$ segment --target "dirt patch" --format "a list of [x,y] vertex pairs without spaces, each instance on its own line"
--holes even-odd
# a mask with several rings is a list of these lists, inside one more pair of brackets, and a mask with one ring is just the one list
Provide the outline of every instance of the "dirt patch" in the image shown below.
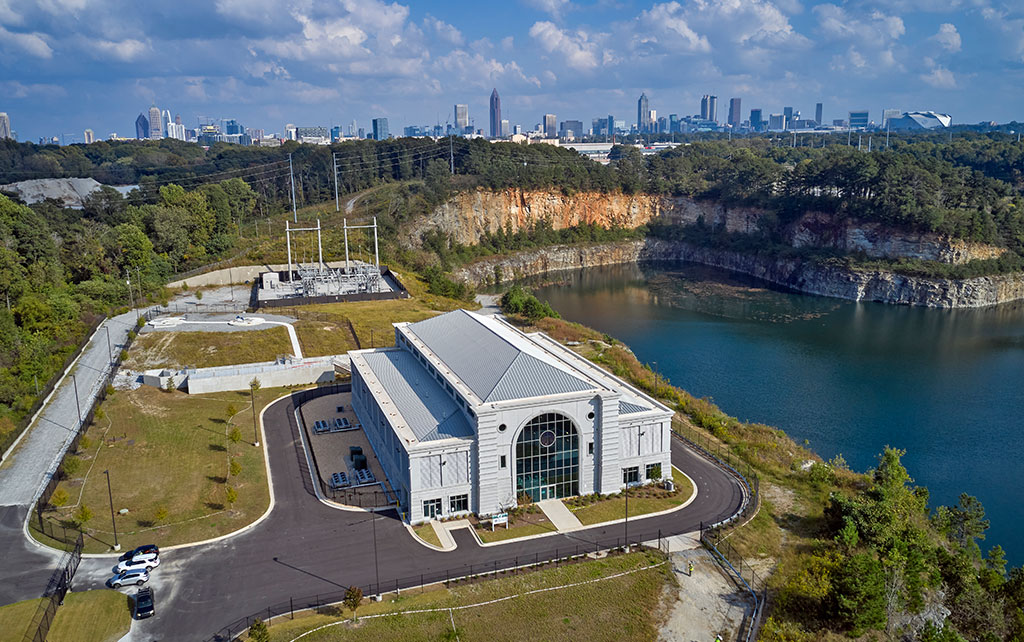
[[[666,587],[666,591],[674,591],[676,596],[667,596],[669,610],[667,618],[662,625],[658,638],[659,642],[702,642],[714,640],[718,634],[724,642],[736,641],[745,616],[752,607],[752,599],[748,592],[738,590],[737,586],[721,569],[706,550],[701,548],[671,554],[672,569],[679,587]],[[689,565],[692,561],[693,573],[689,574]]]

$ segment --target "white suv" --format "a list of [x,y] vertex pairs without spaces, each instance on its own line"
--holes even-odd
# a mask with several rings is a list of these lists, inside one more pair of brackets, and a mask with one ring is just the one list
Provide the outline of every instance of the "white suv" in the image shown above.
[[122,573],[126,571],[138,569],[143,569],[148,572],[157,567],[160,563],[158,554],[152,553],[143,553],[135,556],[131,559],[120,561],[115,570],[116,573]]
[[113,588],[119,588],[125,585],[141,585],[148,581],[150,577],[148,572],[143,567],[131,570],[120,572],[108,581],[109,585]]

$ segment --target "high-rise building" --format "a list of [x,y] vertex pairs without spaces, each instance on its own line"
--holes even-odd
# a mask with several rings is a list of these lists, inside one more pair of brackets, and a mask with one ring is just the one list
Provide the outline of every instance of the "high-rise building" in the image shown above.
[[544,114],[542,122],[543,122],[543,129],[544,135],[548,138],[557,138],[557,119],[555,114]]
[[585,134],[582,121],[578,120],[566,120],[561,123],[560,133],[560,137],[565,138],[569,138],[571,137],[577,139],[582,138]]
[[149,138],[149,121],[143,113],[140,113],[136,120],[136,138],[139,140],[143,140]]
[[669,133],[676,133],[680,131],[680,123],[679,118],[677,114],[670,114],[668,128],[669,126]]
[[469,126],[469,122],[468,105],[464,104],[455,104],[454,109],[455,126],[459,133],[465,133]]
[[163,110],[161,113],[162,131],[163,137],[171,137],[171,126],[173,123],[169,110]]
[[786,119],[786,123],[788,124],[792,122],[794,118],[794,111],[793,107],[784,107],[783,114]]
[[162,138],[162,133],[161,112],[159,108],[154,105],[149,110],[149,139],[154,140]]
[[884,109],[882,113],[882,119],[881,124],[882,128],[887,128],[891,121],[902,117],[903,113],[901,109]]
[[503,137],[501,125],[501,104],[499,95],[495,87],[490,97],[490,135],[493,139]]
[[614,137],[616,130],[616,122],[613,115],[607,115],[607,131],[608,135]]
[[856,111],[850,111],[848,123],[850,129],[863,129],[867,127],[869,123],[869,110],[858,110]]
[[701,119],[711,121],[717,122],[717,96],[711,95],[703,95],[701,102]]
[[95,138],[94,133],[92,129],[85,129],[84,134],[84,140],[85,144],[90,144],[94,142]]
[[819,126],[823,124],[823,103],[817,102],[815,109],[815,121]]
[[648,98],[645,93],[642,93],[638,99],[637,116],[637,128],[638,132],[643,133],[650,131],[651,119],[651,112]]
[[769,129],[777,131],[785,130],[787,125],[787,120],[785,114],[770,114],[769,119]]
[[372,120],[373,138],[379,141],[388,139],[390,136],[388,128],[388,118],[377,118]]
[[176,114],[174,119],[174,123],[177,125],[183,125],[180,114]]
[[511,135],[510,128],[510,123],[508,119],[502,119],[499,124],[500,126],[499,134],[501,138],[506,138]]
[[742,122],[741,109],[741,98],[730,98],[729,109],[728,124],[734,128],[738,128]]
[[12,138],[10,118],[6,112],[0,112],[0,140]]
[[229,119],[224,121],[224,131],[226,135],[244,134],[245,130],[243,126],[235,119]]
[[762,109],[758,108],[750,110],[750,126],[752,130],[759,131],[763,126],[763,113]]

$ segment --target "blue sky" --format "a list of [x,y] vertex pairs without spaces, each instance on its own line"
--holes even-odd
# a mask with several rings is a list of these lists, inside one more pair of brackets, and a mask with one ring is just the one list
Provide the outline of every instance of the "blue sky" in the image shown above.
[[932,109],[952,114],[955,122],[1024,120],[1024,2],[1000,0],[861,0],[822,2],[799,0],[685,0],[649,3],[552,0],[387,3],[374,0],[185,0],[162,2],[129,0],[0,0],[0,111],[8,112],[21,141],[68,133],[80,137],[87,126],[103,139],[112,132],[134,136],[134,118],[154,102],[194,127],[197,117],[238,118],[244,125],[279,133],[287,122],[301,126],[357,123],[368,128],[371,117],[388,116],[393,133],[405,125],[451,121],[452,103],[468,103],[477,128],[487,129],[487,96],[497,86],[506,118],[532,129],[544,113],[585,121],[608,114],[633,122],[638,94],[645,90],[659,115],[697,113],[701,94],[718,94],[720,121],[730,97],[742,97],[744,119],[753,107],[779,113],[788,104],[813,117],[814,102],[825,103],[825,119],[843,118],[850,109],[866,108],[877,121],[883,108]]

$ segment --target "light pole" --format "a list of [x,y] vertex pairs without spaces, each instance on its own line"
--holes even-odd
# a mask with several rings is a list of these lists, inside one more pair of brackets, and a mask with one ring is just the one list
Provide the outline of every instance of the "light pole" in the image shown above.
[[106,337],[108,345],[108,352],[109,360],[112,366],[114,361],[110,339],[109,330],[109,326],[105,326]]
[[259,430],[255,408],[255,395],[261,387],[259,379],[255,377],[250,382],[250,386],[251,402],[254,427],[254,447],[260,447],[259,434]]
[[377,542],[375,525],[377,517],[377,513],[373,513],[372,519],[374,548],[374,556],[376,579],[377,586],[376,587],[376,594],[380,595],[380,584],[378,560]]
[[112,523],[114,538],[114,550],[119,552],[120,547],[117,536],[114,508],[112,500],[111,482],[110,481],[109,470],[103,470],[107,478],[108,488],[108,494],[110,505]]
[[75,395],[76,405],[78,413],[79,423],[79,428],[81,428],[82,422],[82,418],[80,406],[79,397],[77,386],[77,381],[76,376],[72,373],[72,377]]

